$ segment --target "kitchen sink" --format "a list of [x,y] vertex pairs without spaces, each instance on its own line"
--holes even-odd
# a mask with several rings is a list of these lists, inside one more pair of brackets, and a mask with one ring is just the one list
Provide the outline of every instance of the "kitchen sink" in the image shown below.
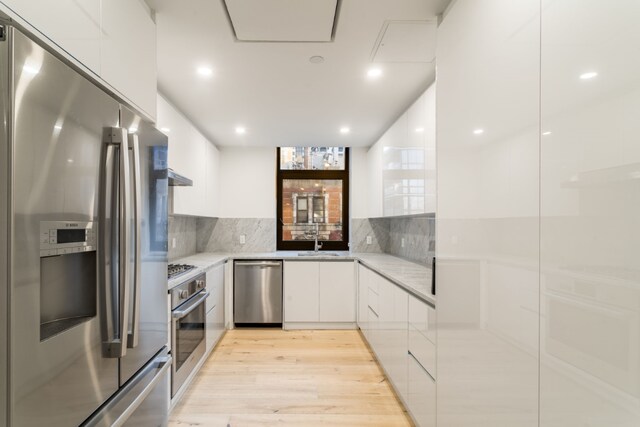
[[334,252],[325,252],[321,251],[317,252],[311,251],[304,251],[302,252],[298,252],[297,256],[320,256],[318,257],[327,256],[339,256],[339,254]]

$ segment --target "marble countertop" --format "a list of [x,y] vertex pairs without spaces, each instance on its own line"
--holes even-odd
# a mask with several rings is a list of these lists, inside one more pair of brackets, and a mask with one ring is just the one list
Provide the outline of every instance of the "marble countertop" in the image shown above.
[[431,293],[431,269],[423,265],[388,254],[368,253],[333,252],[338,255],[299,255],[300,251],[278,251],[265,253],[200,253],[183,258],[171,261],[171,263],[182,264],[191,264],[197,268],[168,281],[168,288],[170,289],[216,266],[231,260],[244,259],[266,259],[331,261],[342,260],[355,260],[388,279],[422,300],[435,306],[435,298]]

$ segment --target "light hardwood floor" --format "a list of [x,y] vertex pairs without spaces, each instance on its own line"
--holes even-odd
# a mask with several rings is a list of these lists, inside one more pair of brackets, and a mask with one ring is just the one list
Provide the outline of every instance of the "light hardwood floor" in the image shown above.
[[410,419],[397,399],[377,363],[357,331],[295,331],[243,329],[228,331],[192,383],[181,401],[170,414],[170,426],[214,426],[231,427],[283,425],[294,426],[412,426]]

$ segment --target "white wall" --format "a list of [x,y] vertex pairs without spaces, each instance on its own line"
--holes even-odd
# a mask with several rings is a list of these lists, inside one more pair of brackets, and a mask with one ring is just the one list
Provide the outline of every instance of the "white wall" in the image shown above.
[[367,218],[367,205],[368,201],[367,194],[368,190],[367,183],[367,154],[368,148],[350,148],[350,158],[351,162],[350,169],[350,214],[351,218]]
[[219,218],[276,218],[276,149],[269,147],[223,147],[220,151],[220,199]]

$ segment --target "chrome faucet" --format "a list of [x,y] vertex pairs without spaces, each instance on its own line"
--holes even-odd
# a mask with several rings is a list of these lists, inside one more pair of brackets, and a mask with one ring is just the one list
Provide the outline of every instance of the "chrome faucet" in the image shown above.
[[315,231],[314,248],[314,252],[316,252],[316,253],[322,248],[323,244],[321,241],[319,244],[318,240],[319,232],[319,224],[317,223],[315,223]]

